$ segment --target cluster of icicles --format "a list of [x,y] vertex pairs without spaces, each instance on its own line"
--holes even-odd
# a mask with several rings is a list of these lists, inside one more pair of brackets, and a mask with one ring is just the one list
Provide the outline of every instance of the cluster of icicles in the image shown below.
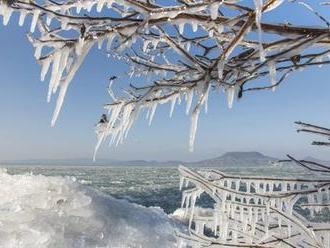
[[[309,221],[304,217],[295,211],[293,207],[298,201],[307,196],[305,208],[309,210],[310,215],[325,208],[329,208],[330,198],[330,180],[287,179],[283,178],[245,177],[232,176],[215,170],[194,172],[182,166],[179,168],[180,174],[180,189],[185,184],[187,188],[182,195],[182,207],[185,207],[185,216],[189,220],[190,236],[179,234],[182,246],[187,245],[194,247],[207,246],[212,244],[225,247],[229,246],[246,247],[262,246],[269,247],[317,247],[323,248],[330,247],[330,223],[318,223]],[[214,208],[203,212],[201,208],[195,207],[196,201],[202,193],[208,194],[214,201]]]
[[[183,99],[186,103],[186,107],[185,111],[187,115],[191,112],[191,122],[189,142],[189,148],[191,152],[193,150],[199,115],[203,107],[207,113],[208,105],[208,97],[210,88],[210,84],[204,83],[200,83],[195,87],[190,88],[188,87],[184,87],[168,96],[166,92],[159,90],[153,91],[144,96],[142,100],[137,101],[133,99],[130,101],[120,101],[120,99],[116,99],[116,104],[110,104],[105,107],[107,109],[109,118],[106,122],[102,122],[97,125],[96,129],[98,140],[95,150],[95,154],[105,138],[110,137],[110,144],[114,143],[117,145],[121,143],[127,135],[134,122],[138,117],[141,111],[146,110],[146,117],[148,120],[150,126],[153,119],[158,105],[170,103],[170,108],[169,115],[171,119],[176,104],[181,104]],[[225,92],[227,95],[229,109],[231,107],[234,99],[235,91],[235,87],[230,87],[225,88]],[[109,93],[114,99],[114,94],[109,86]],[[197,98],[194,104],[194,95]],[[156,101],[150,100],[150,99],[159,99]]]

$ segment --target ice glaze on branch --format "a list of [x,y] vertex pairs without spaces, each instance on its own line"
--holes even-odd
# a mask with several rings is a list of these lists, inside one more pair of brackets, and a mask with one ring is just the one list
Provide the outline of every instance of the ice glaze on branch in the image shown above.
[[[268,176],[232,175],[213,169],[202,169],[194,171],[182,166],[179,167],[180,177],[180,190],[184,189],[182,193],[182,218],[187,219],[190,231],[189,235],[180,233],[176,234],[181,242],[179,247],[310,247],[324,248],[330,247],[330,224],[329,220],[330,202],[330,167],[314,161],[297,160],[288,154],[289,160],[284,160],[279,162],[293,162],[312,173],[309,177],[296,177],[291,178]],[[295,122],[301,127],[298,131],[320,134],[330,137],[330,130],[326,128],[301,122]],[[210,209],[197,208],[197,201],[201,194],[206,194],[214,201],[214,207]]]
[[[32,15],[29,39],[35,48],[35,56],[41,66],[41,80],[45,79],[49,70],[49,83],[48,100],[60,89],[53,117],[52,124],[56,121],[69,85],[91,47],[96,43],[101,50],[104,40],[107,44],[106,49],[108,54],[125,61],[128,65],[127,75],[117,75],[119,79],[130,82],[130,87],[117,96],[109,89],[113,101],[105,106],[108,111],[108,122],[97,125],[98,141],[97,148],[105,138],[109,137],[116,143],[120,143],[143,109],[147,109],[150,124],[158,104],[171,103],[171,116],[175,105],[184,99],[187,105],[186,112],[191,114],[190,150],[192,150],[200,111],[203,105],[207,111],[207,100],[209,91],[222,88],[227,96],[228,106],[232,107],[235,97],[241,98],[245,92],[264,89],[274,89],[292,72],[310,66],[320,65],[329,63],[329,31],[326,20],[310,6],[305,4],[305,9],[318,17],[326,27],[305,27],[297,25],[266,23],[262,22],[262,15],[271,15],[274,8],[280,8],[285,0],[256,0],[252,1],[242,0],[199,0],[169,1],[165,4],[160,1],[138,0],[68,0],[60,1],[0,0],[0,10],[5,26],[9,21],[12,13],[19,12],[19,25],[23,25],[26,15]],[[249,86],[250,82],[269,75],[270,84],[266,84]],[[143,86],[133,82],[137,77],[152,78]]]

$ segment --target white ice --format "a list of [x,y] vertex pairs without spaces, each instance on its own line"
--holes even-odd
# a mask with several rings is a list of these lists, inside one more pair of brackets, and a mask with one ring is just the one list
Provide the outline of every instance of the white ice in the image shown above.
[[0,169],[0,247],[13,248],[19,247],[23,248],[32,247],[37,248],[60,247],[64,248],[69,247],[140,247],[147,248],[162,247],[166,248],[177,247],[175,234],[175,230],[182,227],[179,223],[167,215],[159,208],[152,207],[148,208],[121,200],[114,199],[77,182],[73,177],[48,177],[40,175],[10,175],[4,170]]

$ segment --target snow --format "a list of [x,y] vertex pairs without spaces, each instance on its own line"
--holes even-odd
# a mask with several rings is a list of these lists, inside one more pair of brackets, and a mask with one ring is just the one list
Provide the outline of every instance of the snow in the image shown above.
[[26,174],[22,175],[9,175],[6,170],[0,169],[0,247],[13,248],[21,247],[25,248],[32,247],[36,248],[55,247],[133,247],[153,248],[158,247],[178,247],[174,231],[183,229],[179,222],[166,215],[162,209],[154,207],[147,208],[139,205],[129,203],[123,200],[118,200],[105,195],[77,182],[74,177],[48,177],[41,175]]

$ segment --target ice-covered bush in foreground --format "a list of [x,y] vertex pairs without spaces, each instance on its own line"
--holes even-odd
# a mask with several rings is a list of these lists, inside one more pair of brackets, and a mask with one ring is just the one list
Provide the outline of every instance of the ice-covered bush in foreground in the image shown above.
[[74,178],[50,177],[39,175],[8,175],[5,170],[0,170],[0,247],[9,248],[27,247],[40,248],[52,247],[73,248],[111,247],[116,248],[140,247],[147,248],[161,247],[165,248],[176,247],[175,230],[182,228],[175,221],[171,219],[159,208],[148,208],[112,198],[76,182]]
[[[330,247],[330,166],[311,161],[297,160],[289,155],[290,160],[306,169],[313,174],[308,178],[292,178],[257,176],[232,175],[224,173],[218,170],[206,170],[192,171],[182,166],[179,168],[180,174],[180,188],[187,187],[182,193],[182,207],[185,206],[185,211],[180,215],[189,220],[190,235],[180,234],[182,246],[189,245],[196,247],[303,247],[326,248]],[[296,122],[300,127],[299,132],[315,133],[330,138],[330,129],[300,122]],[[196,202],[202,193],[209,195],[214,200],[214,208],[205,210],[195,207]],[[329,146],[329,142],[316,141],[312,144]]]
[[[194,172],[184,167],[179,167],[182,184],[191,185],[183,193],[182,205],[186,208],[184,215],[189,221],[190,235],[180,235],[183,244],[188,244],[194,247],[312,247],[326,248],[330,246],[330,221],[329,216],[322,222],[314,222],[313,215],[329,209],[330,197],[330,179],[305,179],[243,176],[231,175],[215,170]],[[202,193],[208,194],[214,201],[214,209],[203,211],[199,208],[195,210],[195,203]],[[309,211],[307,215],[301,215],[294,206],[298,204],[302,208]]]

